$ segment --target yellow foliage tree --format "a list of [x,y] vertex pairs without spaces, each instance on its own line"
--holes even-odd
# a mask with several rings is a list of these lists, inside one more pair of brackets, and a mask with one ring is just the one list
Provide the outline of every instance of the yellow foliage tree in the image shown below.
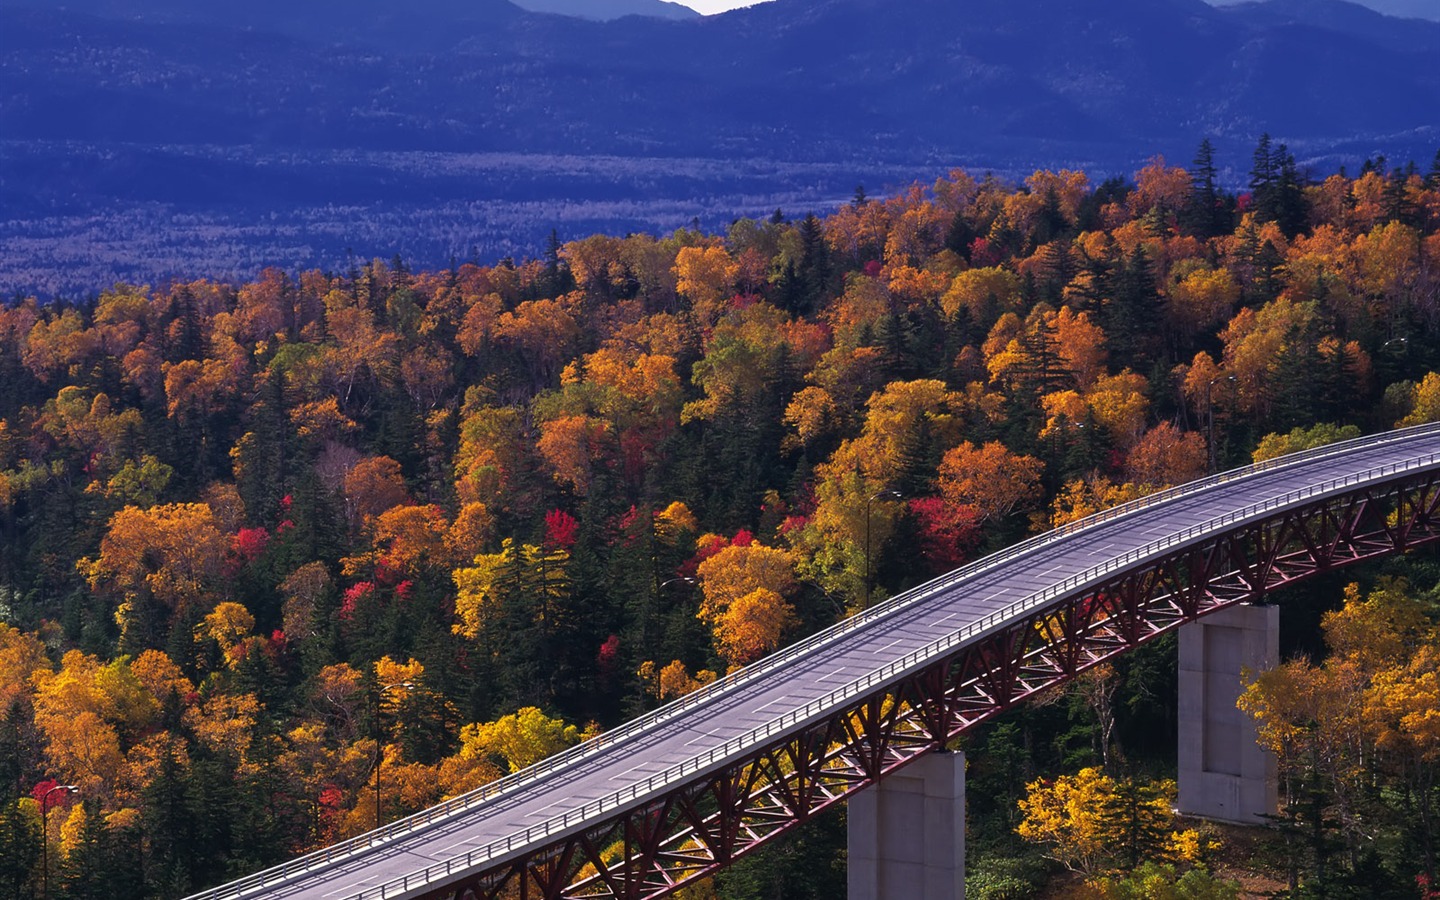
[[718,674],[709,670],[699,670],[693,677],[681,660],[675,660],[656,672],[654,662],[646,660],[637,672],[647,692],[661,701],[667,701],[676,699],[716,680]]
[[[93,590],[126,603],[144,591],[175,610],[200,600],[217,581],[228,545],[209,506],[200,502],[156,506],[145,510],[128,506],[112,516],[97,558],[81,560],[80,565]],[[117,614],[123,625],[125,618]]]
[[512,773],[519,771],[551,755],[576,744],[585,736],[577,726],[565,723],[562,719],[548,717],[537,707],[527,707],[489,723],[473,723],[461,729],[461,754],[471,756],[492,755],[504,760]]
[[1440,373],[1430,372],[1413,388],[1411,396],[1411,411],[1396,426],[1404,427],[1440,421]]
[[1206,842],[1197,832],[1174,830],[1175,781],[1143,782],[1131,779],[1117,780],[1090,766],[1073,775],[1030,782],[1018,805],[1024,817],[1015,830],[1023,839],[1046,846],[1048,856],[1070,869],[1090,876],[1115,863],[1131,869],[1148,859],[1171,857],[1193,862],[1207,849]]
[[1102,474],[1088,479],[1069,482],[1060,491],[1052,503],[1047,525],[1052,528],[1057,528],[1101,511],[1144,496],[1154,491],[1150,485],[1131,483],[1116,484]]
[[1061,776],[1052,781],[1036,780],[1026,785],[1026,796],[1018,802],[1023,818],[1015,830],[1025,841],[1046,845],[1047,855],[1071,870],[1091,874],[1099,870],[1111,853],[1110,834],[1104,824],[1103,809],[1115,789],[1114,780],[1097,768],[1087,767],[1072,776]]
[[745,664],[778,647],[784,632],[796,622],[793,608],[783,596],[794,587],[793,559],[790,552],[757,544],[727,547],[702,562],[698,569],[703,597],[698,617],[713,627],[717,651],[733,666]]
[[102,667],[97,658],[76,650],[65,653],[57,672],[42,671],[35,674],[34,720],[46,739],[45,755],[50,769],[68,781],[79,785],[87,792],[102,796],[108,791],[111,779],[121,769],[123,759],[118,728],[106,715],[109,703],[96,681]]
[[22,632],[8,624],[0,623],[0,709],[9,709],[31,696],[33,680],[42,673],[50,673],[51,666],[42,643],[33,635]]
[[732,668],[746,665],[779,648],[783,637],[798,621],[793,608],[778,592],[764,588],[757,588],[733,601],[714,621],[714,627],[717,650]]
[[689,299],[698,321],[704,326],[712,325],[724,311],[724,304],[733,290],[734,281],[739,273],[739,267],[722,246],[683,247],[676,254],[674,267],[677,289]]
[[963,308],[980,319],[991,309],[1006,311],[1012,309],[1019,297],[1021,284],[1018,278],[1010,271],[995,267],[966,270],[956,275],[948,289],[941,299],[941,306],[947,315],[953,316]]
[[227,601],[219,604],[196,626],[197,635],[215,641],[227,663],[233,668],[243,659],[244,653],[242,649],[247,638],[252,636],[256,620],[246,607],[239,603]]

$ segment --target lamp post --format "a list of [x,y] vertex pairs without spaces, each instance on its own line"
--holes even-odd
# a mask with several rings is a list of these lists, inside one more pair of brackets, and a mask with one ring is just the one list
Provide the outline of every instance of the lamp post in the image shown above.
[[864,595],[862,609],[868,609],[870,604],[871,590],[871,504],[874,500],[882,498],[891,499],[900,499],[904,496],[898,491],[887,489],[878,492],[868,497],[865,502],[865,558]]
[[375,769],[375,828],[379,829],[382,824],[381,801],[381,772],[384,751],[383,732],[381,725],[381,706],[384,694],[389,691],[395,689],[413,690],[417,685],[408,681],[404,681],[377,686],[374,696],[375,700],[375,726],[377,743]]
[[42,821],[42,887],[41,900],[48,898],[48,809],[49,797],[56,791],[74,792],[80,789],[75,785],[61,785],[57,784],[48,789],[40,798],[40,802]]
[[1212,391],[1216,384],[1223,381],[1236,382],[1238,378],[1232,374],[1210,380],[1207,384],[1206,389],[1207,425],[1207,442],[1209,469],[1209,474],[1214,474],[1217,467],[1216,453],[1214,440]]

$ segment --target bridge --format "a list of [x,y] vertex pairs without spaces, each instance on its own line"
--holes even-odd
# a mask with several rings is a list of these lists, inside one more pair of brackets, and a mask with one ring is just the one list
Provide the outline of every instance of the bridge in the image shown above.
[[913,589],[632,722],[497,782],[366,834],[200,894],[191,900],[341,900],[539,898],[653,898],[712,872],[1039,691],[1067,682],[1091,666],[1225,607],[1260,600],[1274,588],[1338,567],[1402,552],[1440,539],[1440,425],[1429,425],[1340,443],[1218,475],[1143,498],[1031,539]]

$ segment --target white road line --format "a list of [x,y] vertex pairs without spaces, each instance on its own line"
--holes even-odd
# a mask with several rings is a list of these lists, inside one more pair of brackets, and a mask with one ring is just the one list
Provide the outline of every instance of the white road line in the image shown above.
[[342,886],[338,886],[333,890],[322,894],[322,897],[330,897],[343,894],[346,895],[352,895],[359,892],[357,889],[363,890],[367,886],[376,883],[384,875],[376,875],[357,881],[347,882]]
[[877,655],[883,653],[888,650],[888,649],[904,642],[904,638],[897,638],[881,647],[871,651],[873,654]]

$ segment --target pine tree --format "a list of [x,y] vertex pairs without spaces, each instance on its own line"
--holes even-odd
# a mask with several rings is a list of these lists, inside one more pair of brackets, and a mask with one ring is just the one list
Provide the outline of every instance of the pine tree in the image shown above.
[[1064,291],[1078,273],[1079,267],[1068,241],[1055,241],[1046,244],[1039,252],[1039,280],[1037,288],[1040,299],[1056,307],[1061,306],[1064,300]]
[[1276,149],[1274,160],[1277,170],[1277,177],[1273,195],[1273,218],[1287,236],[1293,237],[1306,229],[1309,215],[1308,203],[1304,194],[1305,180],[1298,171],[1294,157],[1282,143]]
[[552,228],[547,240],[543,257],[545,264],[544,274],[541,280],[540,293],[544,298],[552,298],[560,296],[574,289],[575,283],[569,267],[560,254],[561,244],[556,230]]
[[179,897],[189,893],[194,885],[192,870],[197,829],[186,788],[187,772],[168,741],[155,776],[143,792],[142,825],[149,850],[146,860],[146,881],[160,896]]
[[37,822],[21,808],[17,783],[15,792],[0,802],[0,896],[19,900],[38,871],[41,853],[41,837]]
[[1249,188],[1251,193],[1252,207],[1261,221],[1269,221],[1274,219],[1274,192],[1279,179],[1279,174],[1272,146],[1272,138],[1268,132],[1261,136],[1252,157],[1252,167],[1250,173]]
[[1036,245],[1048,244],[1066,232],[1068,224],[1063,214],[1058,194],[1053,187],[1048,187],[1045,192],[1042,207],[1037,217],[1032,241]]
[[1155,360],[1161,348],[1162,302],[1151,265],[1142,245],[1137,245],[1116,271],[1110,282],[1108,302],[1102,309],[1102,323],[1114,355],[1132,361],[1132,367],[1139,371],[1146,371]]
[[[979,236],[963,210],[956,212],[952,219],[946,234],[945,243],[946,248],[957,254],[968,263],[971,259],[971,249],[974,241]],[[1437,167],[1440,167],[1440,155],[1437,155]]]
[[1170,834],[1171,813],[1164,792],[1154,783],[1138,781],[1132,777],[1115,780],[1114,788],[1104,802],[1101,817],[1102,828],[1113,837],[1111,843],[1120,865],[1124,870],[1132,870],[1162,850]]
[[104,814],[98,803],[87,801],[84,807],[85,814],[84,825],[74,845],[60,867],[52,873],[52,890],[70,900],[131,900],[145,896],[141,868],[134,864],[136,851],[127,839],[136,837],[133,831],[108,828]]
[[798,269],[802,295],[801,311],[807,315],[820,308],[830,281],[831,271],[828,249],[824,236],[822,224],[814,214],[809,214],[801,223],[800,230],[802,253]]
[[1217,180],[1213,146],[1207,137],[1201,143],[1193,164],[1191,188],[1188,204],[1183,216],[1183,224],[1190,233],[1202,238],[1215,237],[1230,231],[1229,213],[1225,208]]
[[1323,390],[1323,376],[1328,371],[1324,360],[1317,348],[1317,336],[1312,329],[1293,328],[1287,335],[1277,361],[1273,382],[1275,401],[1273,416],[1273,429],[1282,432],[1308,424],[1314,420]]

